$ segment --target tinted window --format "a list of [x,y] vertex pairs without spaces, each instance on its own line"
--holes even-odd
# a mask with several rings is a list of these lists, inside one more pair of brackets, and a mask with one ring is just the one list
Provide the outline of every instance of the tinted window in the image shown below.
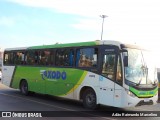
[[38,55],[37,52],[30,50],[31,51],[27,51],[25,61],[26,59],[27,64],[29,65],[33,65],[38,62],[37,59]]
[[54,58],[53,54],[54,56],[54,54],[53,50],[31,50],[27,52],[25,59],[26,60],[28,65],[53,65]]
[[49,50],[42,50],[44,51],[39,51],[39,56],[38,57],[40,66],[41,65],[52,65],[53,64],[53,60],[54,56],[53,55],[53,51]]
[[18,65],[23,64],[24,60],[25,60],[24,57],[24,52],[18,51],[16,53],[15,51],[14,64]]
[[58,49],[56,52],[56,66],[73,66],[74,58],[74,51],[71,49]]
[[25,56],[24,51],[14,51],[10,52],[5,52],[4,55],[4,64],[8,64],[8,65],[12,64],[19,65],[24,64],[25,60]]
[[76,66],[79,67],[96,67],[97,66],[97,62],[98,50],[97,48],[83,48],[85,49],[81,49],[77,50],[76,59]]
[[105,54],[103,58],[103,62],[102,75],[103,75],[113,80],[114,80],[115,72],[115,65],[116,55],[111,53],[112,54],[109,53],[107,54]]

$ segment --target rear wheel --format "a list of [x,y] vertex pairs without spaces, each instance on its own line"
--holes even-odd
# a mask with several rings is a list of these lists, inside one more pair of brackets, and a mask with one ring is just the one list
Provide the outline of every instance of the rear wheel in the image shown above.
[[84,107],[91,109],[95,109],[97,106],[96,102],[97,102],[96,98],[97,100],[96,95],[94,91],[95,90],[90,89],[86,89],[83,94],[83,103]]
[[20,85],[20,90],[22,94],[27,95],[28,95],[29,91],[28,93],[28,84],[26,80],[23,80]]

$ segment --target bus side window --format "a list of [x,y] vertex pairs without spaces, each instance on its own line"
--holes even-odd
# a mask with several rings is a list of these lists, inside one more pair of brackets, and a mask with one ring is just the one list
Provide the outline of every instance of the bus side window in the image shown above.
[[39,51],[35,51],[34,54],[34,63],[37,64],[39,63]]
[[25,64],[25,55],[23,51],[22,53],[21,60],[21,64]]
[[114,54],[106,54],[105,56],[104,54],[103,62],[102,75],[103,75],[113,80],[116,78],[114,78],[115,74],[115,63],[116,55]]
[[74,51],[71,49],[64,49],[62,50],[60,49],[56,51],[56,66],[73,66],[74,58]]
[[63,54],[62,56],[63,51],[61,50],[57,50],[56,53],[56,66],[63,66],[63,62],[62,64],[63,60]]
[[69,52],[69,59],[68,63],[69,61],[69,66],[73,66],[74,58],[74,52],[75,51],[71,50]]
[[35,52],[34,54],[35,51],[30,50],[29,52],[28,50],[26,57],[27,55],[27,64],[30,65],[34,65],[35,61]]
[[4,56],[4,64],[9,64],[9,53],[5,53]]
[[77,50],[76,59],[76,66],[79,67],[96,67],[97,66],[97,62],[98,50],[97,48],[85,48]]
[[22,51],[19,51],[15,52],[15,54],[14,61],[16,65],[20,65],[24,64],[24,52]]
[[51,55],[50,57],[51,52],[48,50],[43,50],[45,51],[41,51],[41,55],[40,59],[41,57],[40,61],[41,60],[40,64],[43,65],[49,65],[50,63],[50,59]]
[[55,54],[53,50],[49,51],[51,52],[50,55],[50,61],[49,65],[54,65],[54,62]]
[[4,54],[4,64],[8,64],[9,65],[13,64],[13,58],[14,60],[13,52],[8,52]]

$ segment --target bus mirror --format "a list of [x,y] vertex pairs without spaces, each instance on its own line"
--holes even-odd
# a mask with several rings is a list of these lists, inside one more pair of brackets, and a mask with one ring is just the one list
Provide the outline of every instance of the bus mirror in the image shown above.
[[122,50],[123,54],[123,57],[124,67],[128,67],[128,51],[124,49]]
[[123,49],[121,50],[119,51],[125,53],[129,52],[125,49]]
[[127,67],[128,67],[128,56],[124,56],[124,66]]

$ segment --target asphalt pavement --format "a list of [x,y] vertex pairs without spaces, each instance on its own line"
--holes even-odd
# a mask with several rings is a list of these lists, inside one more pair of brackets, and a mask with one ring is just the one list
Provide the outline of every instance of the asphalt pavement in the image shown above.
[[[99,120],[103,119],[107,120],[130,119],[130,120],[134,119],[138,120],[139,119],[158,120],[160,117],[156,117],[155,116],[160,114],[160,103],[150,106],[147,105],[138,107],[127,108],[123,109],[110,107],[106,106],[101,106],[97,109],[92,111],[84,108],[81,102],[55,97],[45,95],[37,94],[32,94],[28,96],[25,96],[20,93],[19,90],[12,89],[0,83],[0,110],[3,114],[4,116],[7,114],[3,112],[7,112],[8,112],[12,114],[12,118],[8,117],[4,117],[0,117],[0,120],[2,119],[6,120],[13,119],[17,120],[20,119],[27,119],[25,120],[32,119],[37,119],[35,118],[31,118],[37,116],[39,120],[61,119],[70,120],[74,119],[87,120],[94,119]],[[143,115],[149,115],[146,117]],[[143,117],[140,117],[141,114]],[[1,114],[0,116],[2,116],[2,113]],[[147,112],[144,111],[149,111]],[[138,116],[135,115],[140,115]]]

